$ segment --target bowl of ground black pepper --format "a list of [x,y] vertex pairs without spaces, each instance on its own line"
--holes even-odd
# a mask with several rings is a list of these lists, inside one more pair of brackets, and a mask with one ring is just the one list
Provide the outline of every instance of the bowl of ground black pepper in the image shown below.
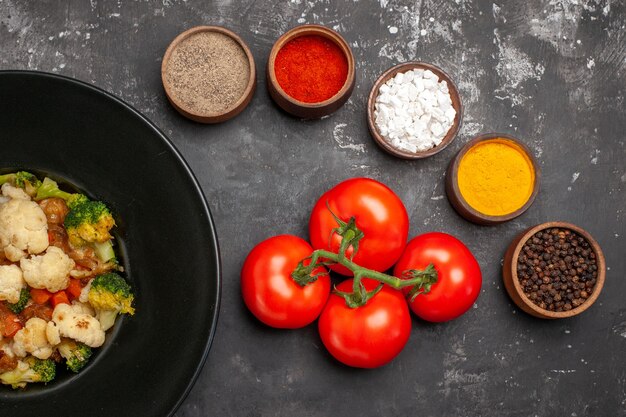
[[355,65],[352,51],[343,37],[333,30],[320,25],[302,25],[289,30],[276,41],[271,50],[267,66],[268,92],[280,108],[295,116],[306,119],[319,118],[330,114],[338,109],[349,99],[355,85]]
[[198,26],[185,31],[175,38],[169,46],[163,58],[161,70],[162,82],[168,99],[174,108],[187,118],[203,123],[217,123],[225,121],[237,115],[249,104],[256,86],[256,71],[253,57],[246,43],[235,33],[225,28],[217,26]]
[[506,290],[516,305],[526,312],[536,317],[548,319],[555,319],[571,317],[584,312],[596,301],[603,287],[605,279],[605,258],[599,245],[590,234],[578,226],[564,222],[547,222],[528,229],[517,236],[510,245],[505,255],[503,267],[503,278]]

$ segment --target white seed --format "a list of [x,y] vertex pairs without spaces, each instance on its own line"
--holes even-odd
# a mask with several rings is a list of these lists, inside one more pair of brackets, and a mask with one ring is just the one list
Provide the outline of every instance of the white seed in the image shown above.
[[441,124],[437,122],[435,122],[431,124],[430,129],[433,134],[437,137],[442,136],[444,131],[444,130]]
[[414,80],[414,84],[418,92],[420,92],[424,91],[424,83],[422,78],[418,78]]
[[414,152],[426,150],[438,145],[451,127],[456,116],[456,111],[453,106],[446,81],[440,81],[437,75],[429,70],[416,69],[402,73],[398,73],[381,86],[375,102],[375,122],[381,135],[394,147],[410,152]]

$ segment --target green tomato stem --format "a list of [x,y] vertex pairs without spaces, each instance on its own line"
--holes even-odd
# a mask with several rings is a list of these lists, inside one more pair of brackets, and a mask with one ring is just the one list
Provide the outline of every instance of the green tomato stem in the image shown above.
[[430,288],[437,280],[437,273],[432,264],[423,270],[410,270],[402,272],[403,278],[400,278],[362,267],[345,257],[341,250],[340,254],[320,249],[314,251],[310,258],[310,263],[304,267],[304,259],[292,273],[292,278],[299,284],[303,286],[315,281],[320,274],[310,276],[315,268],[336,264],[342,265],[353,273],[353,293],[335,292],[345,298],[348,305],[353,308],[365,305],[369,299],[379,291],[381,286],[373,291],[367,292],[361,282],[363,278],[373,279],[398,290],[407,287],[412,287],[409,297],[413,300],[417,295],[428,292]]
[[[423,274],[413,278],[403,279],[383,273],[362,267],[345,257],[342,257],[332,252],[320,249],[313,252],[313,255],[311,264],[313,264],[316,259],[323,258],[332,261],[345,267],[353,273],[355,283],[353,288],[358,288],[361,278],[370,278],[386,284],[395,289],[400,289],[418,284],[424,283],[426,280]],[[434,277],[429,273],[427,278],[437,278],[437,274],[434,270]]]

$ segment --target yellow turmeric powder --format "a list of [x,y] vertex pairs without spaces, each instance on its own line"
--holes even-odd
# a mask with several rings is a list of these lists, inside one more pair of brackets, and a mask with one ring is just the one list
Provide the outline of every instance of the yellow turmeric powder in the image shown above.
[[461,195],[470,206],[477,211],[489,216],[501,216],[509,214],[521,208],[529,199],[533,191],[535,176],[531,160],[523,149],[513,142],[502,138],[496,138],[479,143],[471,148],[461,159],[458,170],[458,184]]

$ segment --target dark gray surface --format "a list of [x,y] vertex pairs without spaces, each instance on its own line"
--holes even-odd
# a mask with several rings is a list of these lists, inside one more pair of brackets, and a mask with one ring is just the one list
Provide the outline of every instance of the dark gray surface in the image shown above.
[[[428,416],[626,416],[626,289],[624,253],[626,230],[626,111],[626,5],[621,1],[554,0],[543,2],[446,0],[442,1],[222,1],[213,2],[165,0],[157,2],[105,1],[57,2],[0,0],[0,69],[33,69],[55,72],[85,80],[114,93],[144,113],[172,139],[196,173],[214,215],[222,248],[224,272],[223,301],[215,342],[199,380],[176,415],[182,417],[214,415],[257,416],[413,415]],[[392,364],[374,371],[351,370],[337,363],[324,351],[314,326],[298,331],[276,331],[258,324],[245,309],[239,293],[239,270],[247,252],[261,239],[284,232],[306,236],[309,210],[322,192],[345,178],[365,175],[386,182],[405,201],[411,220],[411,236],[430,230],[449,232],[464,240],[479,260],[484,274],[483,289],[474,309],[453,322],[434,326],[415,320],[409,345]],[[506,295],[500,277],[502,255],[514,235],[526,227],[548,220],[567,220],[586,228],[603,245],[609,269],[605,288],[596,305],[579,317],[557,322],[538,321],[516,309]],[[369,136],[365,120],[365,99],[376,76],[392,65],[412,58],[438,64],[457,81],[466,109],[461,133],[447,150],[427,160],[406,163],[384,154]],[[257,91],[249,107],[238,117],[220,126],[203,126],[183,119],[167,104],[160,81],[160,60],[169,42],[182,30],[198,24],[221,24],[240,34],[251,46],[259,70]],[[539,197],[527,213],[510,223],[491,228],[475,226],[458,217],[445,198],[443,180],[447,162],[474,134],[498,130],[518,136],[537,154],[544,175]],[[302,122],[278,110],[266,92],[264,64],[272,44],[284,31],[300,23],[319,23],[338,29],[351,45],[357,62],[357,86],[348,104],[327,119]]]

